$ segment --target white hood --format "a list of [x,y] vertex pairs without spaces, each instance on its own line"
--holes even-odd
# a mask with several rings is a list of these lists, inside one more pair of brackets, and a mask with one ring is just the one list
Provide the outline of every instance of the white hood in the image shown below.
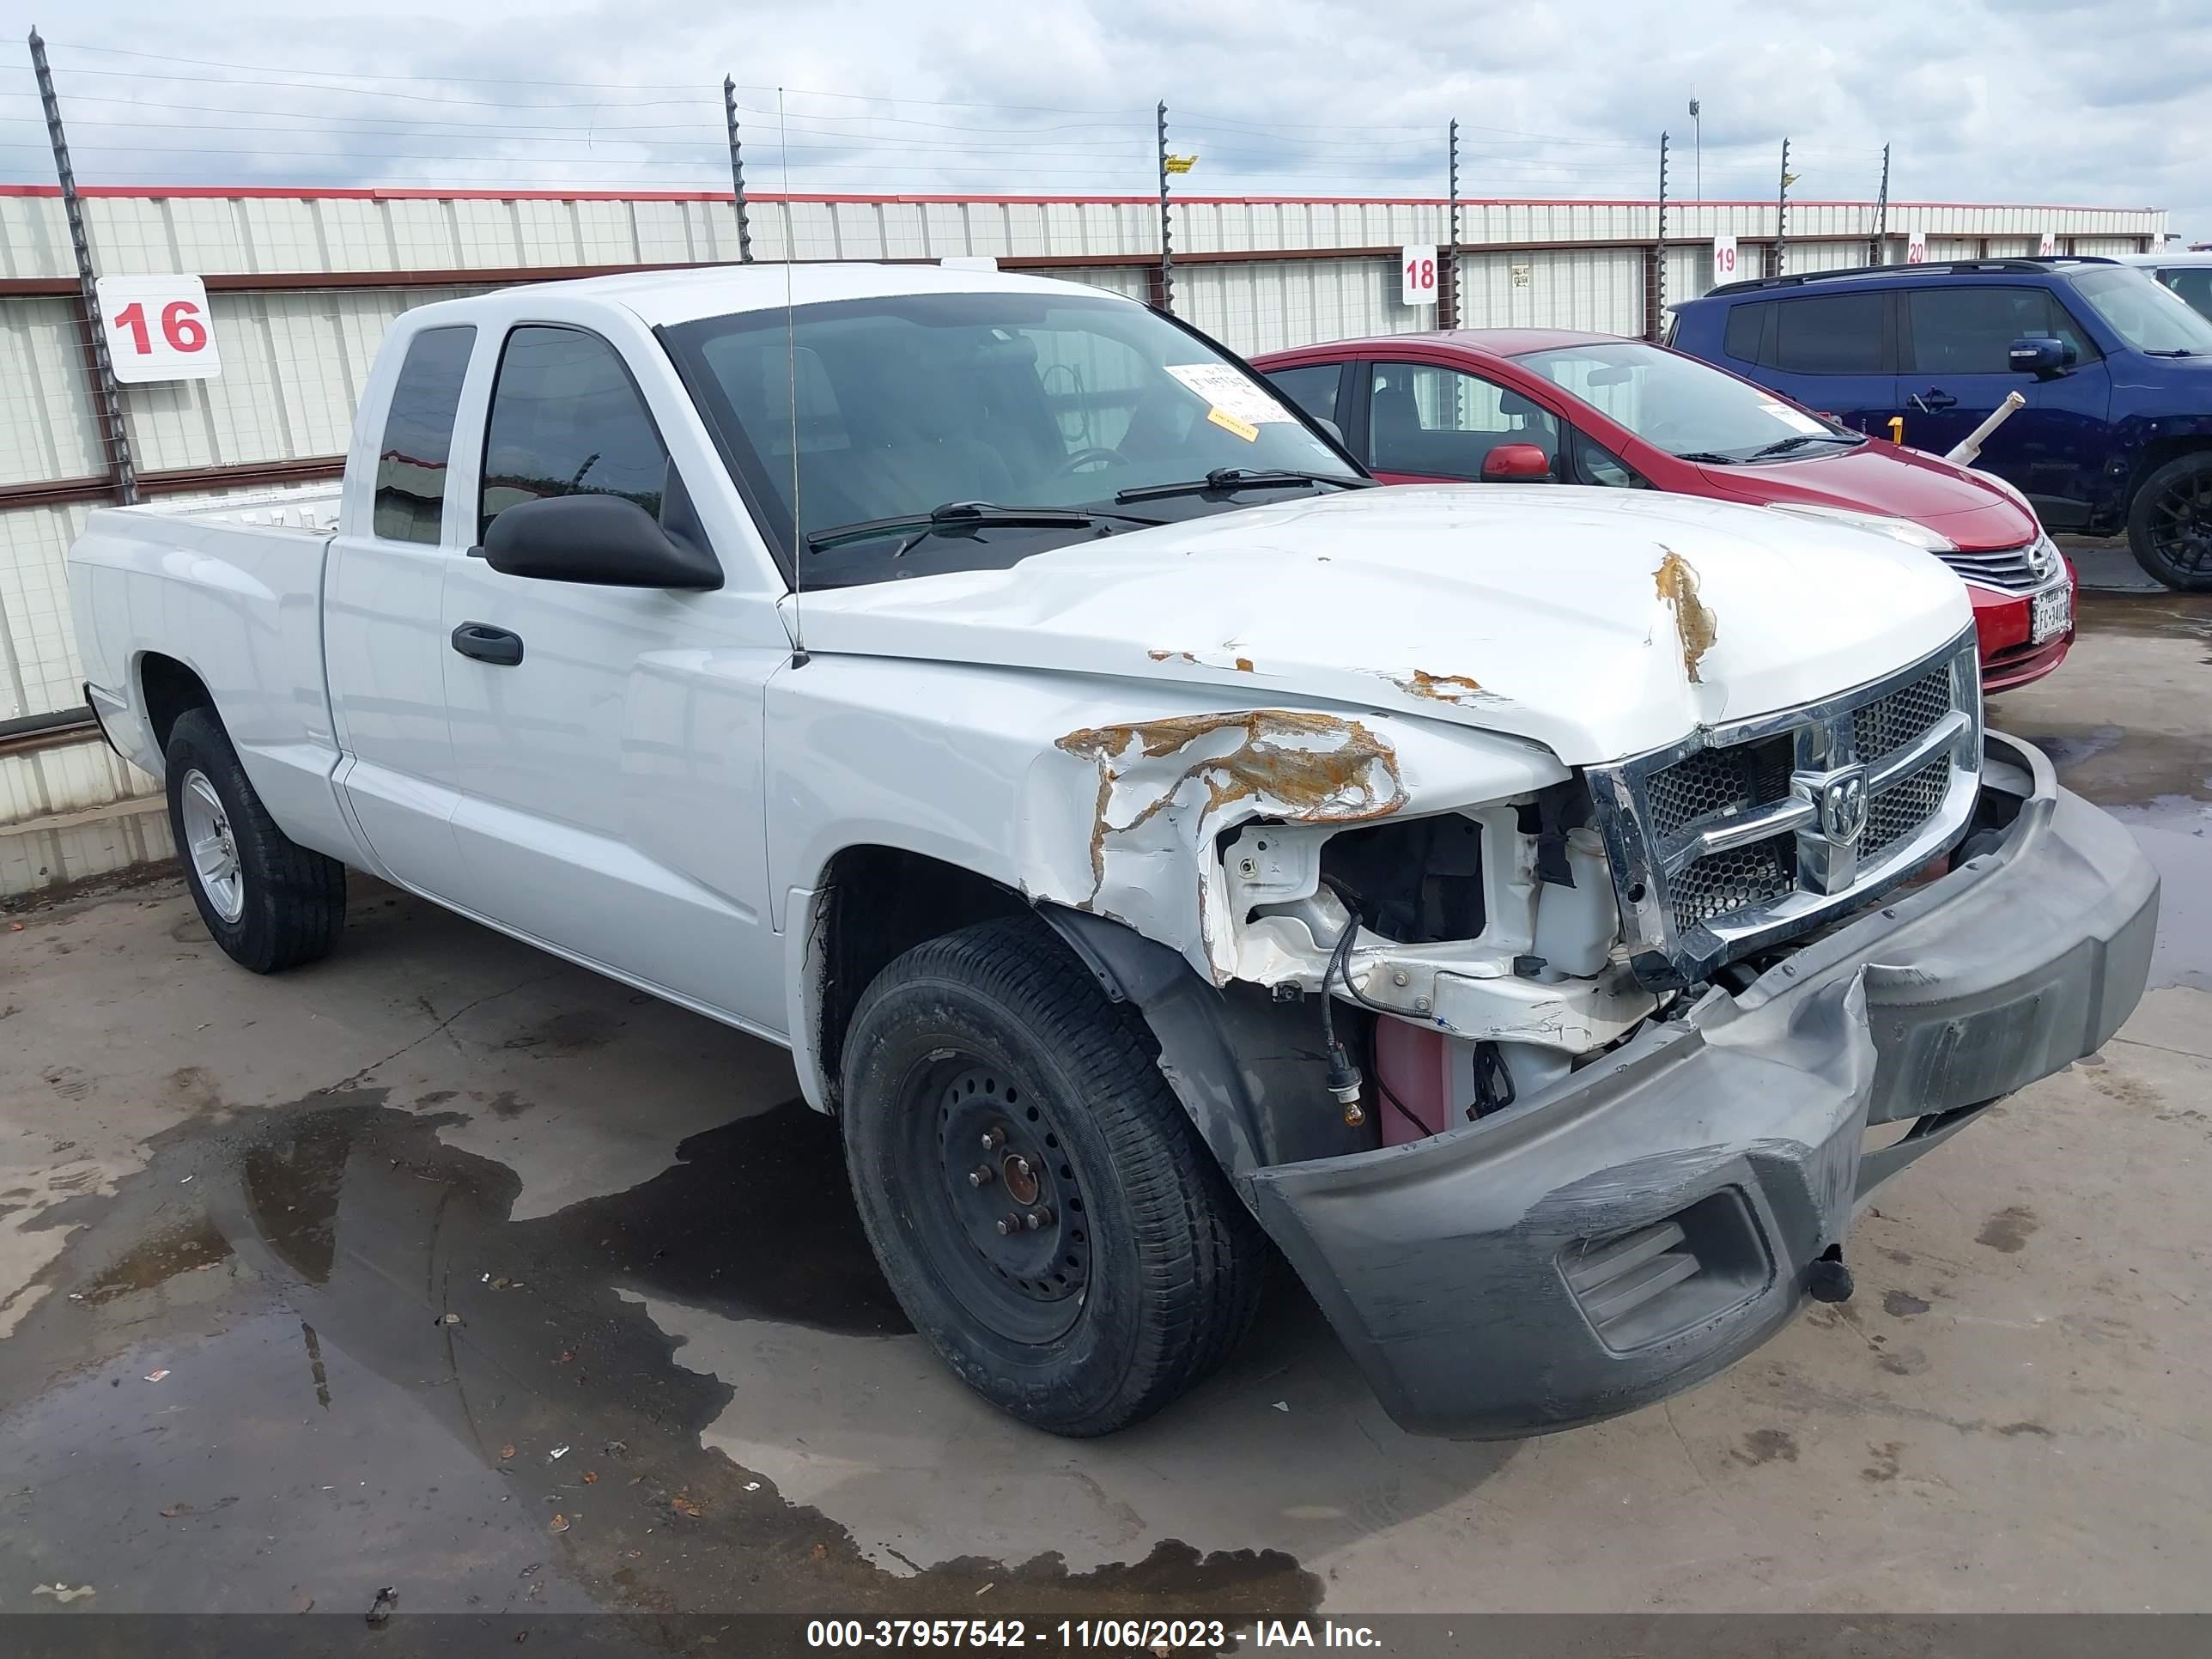
[[1000,665],[1223,688],[1224,709],[1318,701],[1409,713],[1540,741],[1570,765],[1610,761],[1678,740],[1692,730],[1833,695],[1936,650],[1972,622],[1964,586],[1936,560],[1887,538],[1756,507],[1636,490],[1471,485],[1388,488],[1299,500],[1087,541],[994,569],[806,593],[800,601],[808,650]]

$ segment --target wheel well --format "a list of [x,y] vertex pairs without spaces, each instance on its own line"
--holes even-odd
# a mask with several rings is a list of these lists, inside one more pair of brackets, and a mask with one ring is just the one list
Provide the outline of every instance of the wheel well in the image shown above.
[[214,700],[196,672],[173,658],[151,652],[140,659],[140,678],[143,707],[152,733],[156,752],[165,751],[176,720],[191,708],[214,708]]
[[923,854],[882,846],[860,846],[840,851],[825,873],[815,953],[820,965],[817,1052],[827,1097],[834,1106],[839,1095],[843,1036],[862,994],[886,966],[916,945],[979,921],[1031,914],[1030,907],[1016,891],[971,871]]
[[2198,433],[2154,439],[2143,447],[2129,484],[2126,510],[2131,511],[2136,494],[2152,474],[2175,459],[2194,453],[2212,453],[2212,434]]

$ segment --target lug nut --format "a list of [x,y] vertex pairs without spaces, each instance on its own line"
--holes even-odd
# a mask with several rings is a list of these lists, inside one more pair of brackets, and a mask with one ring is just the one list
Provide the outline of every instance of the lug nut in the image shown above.
[[1025,1158],[1017,1156],[1013,1161],[1013,1173],[1020,1178],[1026,1179],[1031,1176],[1033,1173],[1032,1167]]
[[969,1173],[968,1180],[971,1188],[980,1188],[992,1182],[994,1172],[988,1164],[979,1166]]
[[1004,1129],[995,1127],[984,1133],[981,1138],[981,1144],[985,1151],[995,1151],[1004,1145],[1006,1138]]
[[1042,1217],[1037,1211],[1030,1211],[1022,1218],[1024,1225],[1027,1231],[1038,1231],[1042,1224]]
[[1017,1214],[1000,1218],[995,1224],[996,1231],[1002,1237],[1010,1236],[1024,1230],[1024,1218]]

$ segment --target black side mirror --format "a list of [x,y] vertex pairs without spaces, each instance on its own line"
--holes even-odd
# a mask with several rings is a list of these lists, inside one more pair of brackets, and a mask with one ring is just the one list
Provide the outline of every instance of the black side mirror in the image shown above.
[[2071,344],[2051,337],[2024,337],[2014,341],[2008,348],[2008,359],[2012,372],[2031,374],[2039,378],[2050,378],[2075,365],[2078,355]]
[[608,494],[577,494],[524,501],[505,508],[494,518],[484,536],[483,554],[490,567],[509,575],[575,583],[642,588],[709,590],[720,588],[724,576],[712,552],[689,539],[673,537],[650,514],[631,500]]

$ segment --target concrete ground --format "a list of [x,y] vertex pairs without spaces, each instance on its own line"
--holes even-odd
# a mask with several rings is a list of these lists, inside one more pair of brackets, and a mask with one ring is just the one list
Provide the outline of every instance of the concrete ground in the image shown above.
[[854,1223],[831,1127],[803,1109],[781,1054],[364,881],[338,953],[310,970],[258,980],[222,961],[173,879],[31,910],[0,939],[0,1610],[28,1609],[35,1584],[91,1585],[100,1610],[365,1610],[383,1585],[409,1610],[601,1607],[915,1613],[1604,1609],[2008,1611],[2212,1609],[2206,1191],[2212,1183],[2212,600],[2115,591],[2085,594],[2082,639],[2059,675],[1995,704],[1995,722],[2049,744],[2071,784],[2124,815],[2166,873],[2166,919],[2150,999],[2106,1050],[2020,1095],[1885,1188],[1851,1240],[1856,1298],[1808,1315],[1733,1371],[1668,1404],[1593,1429],[1506,1446],[1412,1440],[1388,1422],[1312,1310],[1285,1287],[1227,1372],[1151,1424],[1097,1443],[1042,1438],[994,1413],[948,1380],[887,1297]]

